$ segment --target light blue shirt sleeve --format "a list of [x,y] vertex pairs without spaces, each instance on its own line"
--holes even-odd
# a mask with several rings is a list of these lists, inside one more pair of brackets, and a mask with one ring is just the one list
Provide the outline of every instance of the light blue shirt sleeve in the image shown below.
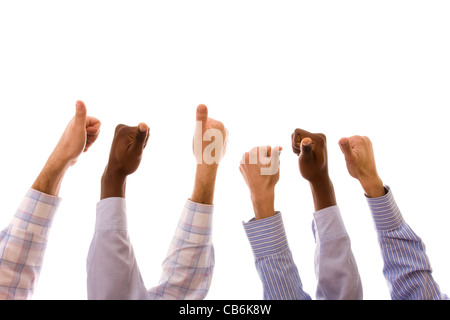
[[137,263],[132,245],[128,234],[126,212],[126,200],[122,198],[109,198],[102,201],[97,204],[97,213],[95,231],[90,247],[87,259],[87,291],[89,300],[143,300],[147,298],[148,294],[141,276]]
[[383,260],[384,264],[383,269],[383,273],[387,281],[392,300],[425,300],[448,299],[447,295],[441,293],[439,286],[434,280],[432,276],[432,269],[425,248],[424,244],[405,221],[397,205],[392,192],[386,185],[386,195],[378,198],[370,198],[366,197],[372,216],[377,234]]
[[[316,240],[316,248],[314,262],[318,284],[315,298],[332,300],[345,299],[362,299],[362,287],[357,266],[351,250],[350,240],[344,226],[338,206],[334,206],[319,211],[314,214],[314,233]],[[281,213],[277,213],[272,217],[260,220],[252,220],[244,224],[244,228],[250,243],[255,259],[256,268],[263,285],[264,299],[277,300],[311,299],[310,295],[304,292],[298,270],[292,256],[286,236]]]
[[363,290],[359,272],[357,266],[351,247],[351,242],[340,213],[339,206],[331,206],[314,213],[314,234],[316,242],[315,255],[315,267],[317,282],[316,298],[322,300],[361,300],[363,297]]
[[197,204],[187,199],[166,258],[162,265],[163,271],[158,285],[148,290],[143,282],[127,229],[126,206],[126,200],[122,198],[108,198],[99,202],[97,206],[97,215],[95,231],[87,258],[87,280],[88,300],[200,300],[205,298],[210,288],[214,265],[214,251],[211,235],[213,206]]

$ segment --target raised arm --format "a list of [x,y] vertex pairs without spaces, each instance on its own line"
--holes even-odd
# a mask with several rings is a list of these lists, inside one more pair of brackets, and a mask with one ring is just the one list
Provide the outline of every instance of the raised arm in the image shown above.
[[[126,226],[125,190],[127,174],[133,173],[138,167],[142,151],[146,144],[146,138],[135,139],[143,130],[125,128],[125,132],[118,137],[117,133],[112,147],[110,160],[102,180],[102,199],[98,206],[96,229],[88,257],[88,299],[95,299],[190,299],[203,299],[209,290],[214,264],[214,255],[211,236],[214,189],[218,165],[198,164],[192,197],[186,201],[163,267],[163,271],[158,285],[148,290],[143,283]],[[224,128],[222,124],[208,117],[206,107],[198,106],[197,119],[204,129]],[[140,140],[140,153],[132,153],[124,151],[126,146],[131,146],[126,150],[132,150],[132,141]],[[123,166],[126,161],[133,161],[132,165]],[[129,142],[118,142],[124,139]],[[205,148],[211,145],[205,143]],[[224,151],[217,149],[218,153]],[[144,129],[142,124],[139,128]]]
[[87,279],[88,299],[112,299],[116,300],[145,299],[147,294],[137,263],[127,229],[126,204],[125,200],[127,177],[135,172],[141,163],[143,152],[147,144],[149,136],[149,128],[144,122],[135,127],[117,125],[111,148],[109,159],[101,180],[101,199],[97,206],[97,214],[95,231],[88,254],[87,265]]
[[384,185],[377,171],[372,143],[368,137],[358,136],[354,136],[347,138],[343,138],[338,142],[344,155],[349,174],[359,181],[365,193],[377,233],[382,256],[384,262],[383,273],[387,281],[392,299],[403,300],[448,299],[446,295],[440,292],[439,287],[432,277],[432,269],[422,241],[405,222],[389,187]]
[[314,226],[316,242],[315,262],[316,274],[318,282],[316,295],[317,299],[339,300],[344,299],[362,299],[363,294],[360,277],[356,262],[352,252],[350,239],[345,228],[336,199],[333,185],[328,172],[328,161],[326,139],[324,134],[316,134],[297,128],[292,135],[292,151],[299,156],[299,170],[304,179],[309,182],[312,194],[315,209],[314,218]]
[[207,107],[202,104],[197,107],[196,114],[196,124],[193,141],[193,152],[197,163],[193,190],[190,199],[187,200],[178,224],[166,258],[163,264],[163,271],[159,285],[150,291],[153,297],[160,299],[164,298],[173,299],[200,300],[205,298],[208,294],[212,279],[214,267],[214,249],[212,239],[212,228],[215,186],[217,173],[220,162],[225,154],[227,141],[227,131],[222,123],[209,117]]
[[49,158],[19,207],[9,226],[0,233],[0,299],[30,299],[33,293],[39,277],[52,221],[60,202],[59,193],[63,179],[68,169],[76,163],[80,155],[88,150],[98,137],[100,128],[100,121],[92,117],[88,117],[85,104],[81,101],[76,102],[76,112]]
[[288,243],[281,214],[274,209],[275,187],[279,179],[279,158],[281,147],[257,147],[244,154],[239,169],[249,189],[254,211],[254,218],[243,224],[247,236],[255,259],[255,265],[263,286],[263,299],[268,300],[311,300],[310,296],[303,290],[303,286]]

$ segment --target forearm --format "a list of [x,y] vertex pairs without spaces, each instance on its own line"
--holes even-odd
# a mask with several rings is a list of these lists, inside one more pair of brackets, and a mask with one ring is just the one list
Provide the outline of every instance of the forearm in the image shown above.
[[32,189],[53,196],[58,197],[62,181],[70,165],[68,161],[58,159],[53,153],[49,158],[35,181],[32,186]]
[[376,198],[366,198],[372,215],[377,233],[384,265],[383,269],[383,273],[390,286],[390,291],[392,299],[440,299],[442,295],[432,276],[432,269],[426,252],[424,243],[405,222],[401,213],[389,188],[390,187],[386,187],[384,196]]
[[315,261],[316,274],[318,282],[316,295],[317,299],[336,300],[348,299],[353,300],[362,299],[363,295],[361,281],[356,261],[352,252],[350,239],[346,231],[338,206],[332,206],[314,213],[314,220],[316,244]]
[[213,205],[214,199],[215,183],[217,174],[218,166],[217,164],[208,165],[206,164],[198,164],[197,166],[194,185],[193,191],[190,200],[196,203],[209,205]]
[[275,215],[274,202],[274,190],[269,190],[264,192],[252,192],[251,197],[253,207],[256,220],[264,219]]
[[384,185],[381,179],[377,174],[375,174],[365,177],[364,176],[359,178],[360,183],[367,197],[372,198],[376,198],[384,196],[386,193],[384,186]]
[[422,241],[407,224],[403,224],[401,228],[391,231],[378,233],[378,238],[384,264],[383,269],[383,273],[389,285],[392,300],[428,300],[441,299],[443,295],[441,293],[439,287],[433,278],[431,265],[426,252],[425,247]]
[[337,204],[333,184],[331,180],[328,175],[309,183],[310,185],[314,203],[315,211],[317,211],[333,206]]
[[211,284],[214,268],[214,249],[212,239],[213,205],[204,205],[187,200],[177,226],[165,260],[162,265],[163,271],[158,286],[153,288],[149,291],[151,299],[155,299],[198,300],[204,299],[208,293]]
[[27,299],[31,298],[41,270],[49,232],[54,217],[60,202],[60,198],[54,197],[32,189],[27,193],[15,214],[9,226],[0,232],[0,300],[7,299]]
[[272,216],[265,219],[257,220],[252,220],[243,224],[244,228],[255,258],[255,265],[263,286],[263,297],[267,300],[311,300],[310,296],[303,290],[301,279],[288,244],[282,219],[280,212]]
[[263,300],[311,300],[310,295],[304,291],[301,279],[296,265],[290,250],[285,250],[255,260],[255,265],[263,287]]
[[98,203],[97,208],[95,231],[89,250],[87,261],[87,287],[88,299],[93,300],[125,300],[146,299],[148,295],[140,273],[134,252],[127,229],[126,206],[125,199],[119,197],[102,200]]

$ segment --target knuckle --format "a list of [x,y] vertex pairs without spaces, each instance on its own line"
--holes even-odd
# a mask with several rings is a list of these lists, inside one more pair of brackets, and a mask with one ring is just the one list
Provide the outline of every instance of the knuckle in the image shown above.
[[115,131],[116,134],[120,132],[125,126],[126,128],[126,125],[122,124],[120,124],[116,126]]
[[318,136],[322,138],[323,141],[326,141],[326,135],[323,133],[318,133]]
[[317,133],[319,134],[316,134],[318,144],[319,143],[321,144],[319,145],[323,145],[326,144],[327,140],[326,135],[322,133]]

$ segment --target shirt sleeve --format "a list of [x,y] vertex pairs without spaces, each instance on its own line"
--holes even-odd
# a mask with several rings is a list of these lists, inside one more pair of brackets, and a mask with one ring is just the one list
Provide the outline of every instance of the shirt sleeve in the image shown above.
[[303,287],[298,270],[289,247],[287,239],[281,213],[277,212],[274,216],[265,219],[257,220],[253,219],[243,225],[255,258],[255,263],[258,274],[262,282],[263,290],[263,296],[265,300],[312,300],[308,293],[304,292]]
[[87,275],[88,299],[95,300],[115,300],[188,299],[203,299],[209,290],[214,266],[214,253],[211,236],[213,206],[200,205],[187,200],[182,213],[166,259],[163,264],[163,271],[159,285],[154,288],[147,290],[141,276],[127,229],[126,208],[126,201],[122,198],[108,198],[100,202],[97,206],[97,215],[96,228],[87,259]]
[[373,219],[375,228],[377,232],[379,243],[384,264],[383,269],[383,273],[387,281],[390,292],[391,298],[397,300],[416,300],[449,299],[446,295],[441,293],[439,287],[432,277],[432,269],[425,250],[425,246],[420,237],[419,238],[405,221],[395,201],[390,188],[386,186],[385,188],[387,192],[385,196],[378,198],[370,198],[366,197]]
[[5,229],[0,232],[0,300],[23,300],[31,298],[40,274],[49,233],[53,218],[59,206],[61,199],[30,189],[22,201],[11,222]]
[[350,239],[346,231],[338,206],[331,206],[314,213],[314,233],[316,241],[315,260],[315,265],[317,284],[316,298],[330,300],[361,300],[363,297],[363,293],[361,281],[356,261],[352,252]]

